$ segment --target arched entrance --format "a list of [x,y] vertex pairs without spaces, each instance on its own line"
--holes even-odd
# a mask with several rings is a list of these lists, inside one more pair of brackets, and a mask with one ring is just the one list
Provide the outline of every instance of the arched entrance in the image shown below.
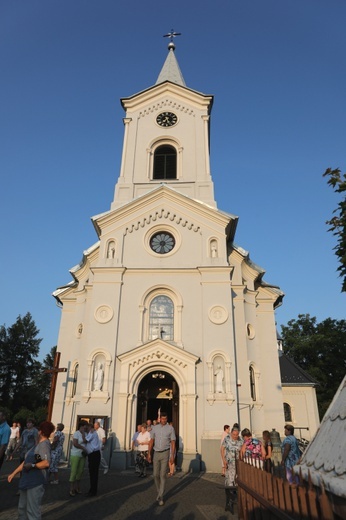
[[169,422],[172,422],[178,438],[179,428],[179,388],[177,383],[173,376],[167,372],[162,370],[155,370],[146,375],[139,384],[138,393],[136,424],[144,423],[147,419],[156,420],[158,416],[159,410],[167,412]]

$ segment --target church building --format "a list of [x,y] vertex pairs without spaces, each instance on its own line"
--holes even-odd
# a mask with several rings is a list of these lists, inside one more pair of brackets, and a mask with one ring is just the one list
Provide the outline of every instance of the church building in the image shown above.
[[[248,252],[236,244],[235,237],[238,217],[217,208],[210,169],[209,131],[213,97],[190,88],[186,85],[175,55],[175,46],[172,40],[168,47],[168,55],[155,84],[143,91],[120,100],[125,111],[123,148],[119,175],[110,209],[92,218],[99,241],[84,251],[82,261],[70,270],[73,280],[53,292],[62,312],[57,351],[61,352],[61,366],[68,368],[66,375],[59,375],[53,410],[53,422],[64,422],[66,436],[73,434],[80,418],[101,419],[107,434],[107,455],[113,468],[125,469],[131,465],[131,440],[138,424],[148,419],[154,420],[165,410],[176,431],[178,442],[178,465],[184,470],[199,467],[208,471],[220,471],[220,439],[224,424],[238,423],[260,437],[264,429],[282,431],[285,419],[274,310],[282,303],[283,295],[279,288],[264,281],[264,271],[250,260]],[[318,418],[311,417],[310,432],[317,430]]]

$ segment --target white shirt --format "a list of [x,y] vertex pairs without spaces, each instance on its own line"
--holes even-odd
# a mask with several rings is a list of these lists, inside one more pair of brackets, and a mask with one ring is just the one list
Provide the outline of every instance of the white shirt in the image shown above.
[[147,431],[143,432],[145,433],[140,432],[137,438],[138,446],[138,451],[148,451],[149,447],[149,444],[142,445],[139,443],[146,442],[150,442],[151,437],[149,432]]
[[[71,456],[76,456],[81,457],[83,449],[82,451],[81,449],[74,446],[74,444],[72,444],[71,451],[70,450]],[[78,430],[74,433],[73,438],[74,439],[76,439],[78,443],[78,444],[82,445],[84,441],[83,442],[83,437],[81,432]]]
[[18,437],[19,428],[17,427],[13,428],[12,426],[11,429],[10,439],[14,439]]
[[100,444],[100,449],[103,449],[104,446],[103,439],[107,438],[106,437],[105,430],[101,427],[100,427],[96,430],[95,430],[98,436]]
[[97,431],[90,431],[86,436],[85,438],[87,442],[86,447],[87,453],[89,454],[93,452],[100,451],[100,445],[98,436],[96,432]]

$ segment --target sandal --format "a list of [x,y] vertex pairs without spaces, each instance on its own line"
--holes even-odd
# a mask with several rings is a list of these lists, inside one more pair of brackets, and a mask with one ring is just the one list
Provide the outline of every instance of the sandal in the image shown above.
[[73,497],[76,495],[76,492],[72,490],[69,492],[69,494],[72,498]]

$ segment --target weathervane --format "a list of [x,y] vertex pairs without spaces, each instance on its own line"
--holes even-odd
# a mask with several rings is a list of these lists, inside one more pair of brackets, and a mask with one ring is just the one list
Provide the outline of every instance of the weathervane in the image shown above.
[[168,46],[169,49],[175,49],[175,43],[174,45],[173,40],[176,36],[180,36],[182,34],[175,32],[172,28],[171,31],[163,36],[164,37],[170,38],[170,42]]

